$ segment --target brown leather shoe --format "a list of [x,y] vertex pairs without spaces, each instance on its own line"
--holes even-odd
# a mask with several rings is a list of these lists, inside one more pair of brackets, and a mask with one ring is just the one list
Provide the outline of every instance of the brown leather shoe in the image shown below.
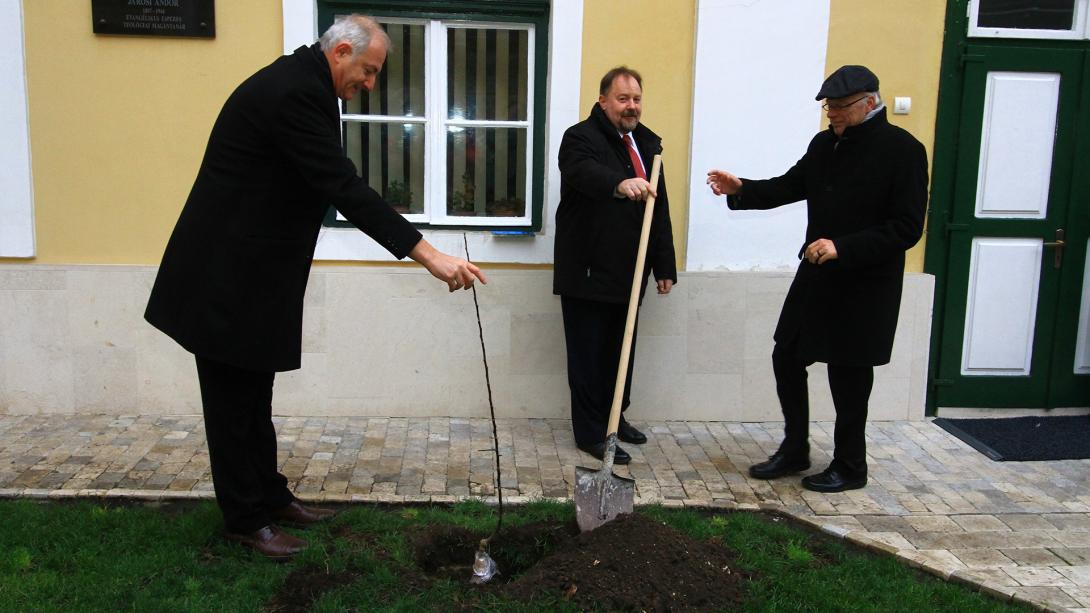
[[243,545],[254,549],[271,560],[281,562],[289,560],[297,553],[307,548],[307,542],[283,531],[275,525],[268,525],[253,532],[245,534],[226,532],[225,537],[229,540],[237,542]]
[[279,522],[303,527],[320,522],[329,518],[336,514],[334,510],[316,507],[311,507],[305,506],[297,501],[293,502],[279,509],[275,510],[270,513],[271,518]]

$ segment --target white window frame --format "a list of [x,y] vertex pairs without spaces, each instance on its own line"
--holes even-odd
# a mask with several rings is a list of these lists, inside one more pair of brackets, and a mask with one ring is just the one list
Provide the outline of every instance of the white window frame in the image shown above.
[[[527,23],[377,17],[381,23],[424,26],[425,98],[425,117],[344,113],[342,104],[341,122],[405,124],[409,123],[423,125],[425,130],[424,209],[422,213],[402,214],[410,222],[434,226],[526,227],[532,223],[533,205],[533,187],[532,182],[534,101],[535,25]],[[449,117],[448,78],[447,36],[450,30],[485,29],[527,31],[527,116],[525,120],[468,120]],[[447,210],[446,176],[447,168],[447,133],[465,128],[519,128],[525,131],[525,167],[524,214],[519,217],[487,217],[450,215]],[[337,221],[346,221],[338,211]]]
[[1090,38],[1087,21],[1087,12],[1089,0],[1075,0],[1072,30],[1058,30],[1036,29],[982,27],[977,26],[980,4],[980,0],[969,0],[967,8],[968,26],[968,37],[1035,39],[1077,40]]
[[[441,62],[435,62],[437,70],[429,78],[441,95],[426,97],[429,102],[429,115],[440,118],[428,141],[432,148],[434,164],[425,168],[425,182],[431,179],[430,202],[425,202],[425,211],[431,207],[430,224],[438,226],[446,225],[467,226],[527,226],[532,223],[533,193],[532,176],[534,144],[533,138],[534,104],[535,28],[533,24],[524,24],[478,21],[435,21],[426,38],[436,48],[443,50]],[[475,29],[479,28],[527,31],[527,67],[526,120],[517,121],[451,119],[448,115],[450,104],[447,95],[448,58],[445,53],[448,31],[458,29]],[[445,180],[446,166],[446,140],[448,131],[469,128],[520,128],[526,130],[525,165],[524,215],[520,217],[474,217],[452,216],[447,213]],[[426,61],[433,58],[426,50]]]
[[[548,33],[537,33],[549,36],[549,57],[538,60],[547,62],[547,79],[544,160],[556,160],[561,140],[566,129],[585,117],[586,108],[580,101],[580,79],[582,63],[583,0],[552,0]],[[530,237],[504,236],[482,231],[466,232],[450,229],[423,227],[421,231],[427,240],[438,249],[446,253],[464,254],[463,239],[468,242],[474,261],[488,263],[551,264],[553,259],[554,218],[559,201],[560,174],[556,163],[546,163],[543,191],[542,229]],[[380,245],[355,228],[322,227],[314,257],[318,261],[351,261],[392,262],[396,259]],[[318,37],[317,8],[314,0],[281,0],[283,16],[283,51],[289,55],[299,46],[312,44]]]

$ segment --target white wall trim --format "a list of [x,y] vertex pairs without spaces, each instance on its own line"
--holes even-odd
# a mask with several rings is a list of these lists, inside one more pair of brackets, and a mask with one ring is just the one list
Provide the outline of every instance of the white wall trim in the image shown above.
[[809,141],[822,126],[821,106],[813,99],[824,78],[831,0],[782,0],[775,2],[739,2],[735,0],[698,0],[692,122],[688,240],[686,270],[779,270],[795,268],[806,225],[806,208],[797,204],[769,211],[728,211],[724,197],[716,198],[705,185],[707,171],[716,167],[753,179],[777,176],[788,170],[805,151]]
[[0,121],[0,195],[0,257],[30,258],[35,256],[34,206],[29,135],[29,124],[22,2],[0,3],[0,107],[3,111]]
[[283,51],[286,56],[300,46],[312,44],[318,38],[317,25],[317,9],[315,0],[282,0],[283,28]]
[[[467,236],[473,260],[483,262],[527,263],[551,263],[553,259],[554,215],[559,202],[559,171],[555,163],[564,131],[581,119],[580,106],[581,45],[583,26],[583,0],[552,0],[549,29],[550,38],[548,63],[545,159],[547,166],[544,197],[542,230],[534,236],[497,236],[483,231],[468,231]],[[370,261],[393,261],[393,256],[364,234],[354,229],[322,228],[315,254],[315,260]],[[314,41],[317,36],[315,0],[283,0],[285,52]],[[425,238],[440,250],[451,254],[463,254],[462,231],[428,229],[423,231]]]

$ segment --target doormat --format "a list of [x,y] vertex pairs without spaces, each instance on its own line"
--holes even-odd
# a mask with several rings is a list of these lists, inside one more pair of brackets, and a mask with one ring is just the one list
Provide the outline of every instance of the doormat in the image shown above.
[[1076,459],[1090,459],[1090,415],[1066,416],[960,419],[935,418],[932,422],[995,461],[1038,461]]

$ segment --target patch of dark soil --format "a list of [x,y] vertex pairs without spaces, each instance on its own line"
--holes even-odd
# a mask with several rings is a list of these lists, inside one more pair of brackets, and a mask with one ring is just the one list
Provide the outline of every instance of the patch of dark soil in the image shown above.
[[743,601],[750,576],[738,568],[735,554],[722,546],[698,541],[644,515],[623,515],[591,532],[579,535],[500,590],[506,596],[525,602],[538,595],[560,597],[581,607],[623,611],[699,611],[737,608]]
[[[523,572],[579,534],[578,526],[574,520],[566,524],[534,523],[502,529],[491,541],[488,553],[496,562],[501,574],[494,578],[492,584],[507,582]],[[471,567],[481,538],[487,536],[461,527],[446,525],[431,525],[413,539],[414,558],[420,568],[431,575],[465,583],[472,575]]]
[[313,566],[306,566],[295,570],[285,579],[281,588],[277,593],[265,606],[265,611],[269,613],[304,613],[310,610],[313,603],[325,593],[353,583],[358,576],[356,572],[349,570],[330,573],[321,568]]
[[[434,525],[421,529],[410,541],[416,566],[401,566],[398,572],[404,588],[425,590],[436,580],[448,579],[469,589],[469,599],[451,608],[474,607],[481,590],[523,602],[564,599],[583,609],[599,609],[613,611],[701,611],[737,608],[743,601],[751,575],[738,568],[735,554],[720,543],[699,541],[646,516],[638,514],[623,516],[583,535],[574,521],[563,524],[544,522],[506,528],[492,540],[490,553],[502,572],[488,584],[474,588],[469,585],[473,556],[481,538],[488,535],[455,526]],[[359,568],[331,574],[316,566],[295,570],[265,609],[271,613],[305,611],[324,593],[357,580]],[[356,532],[347,526],[339,526],[331,533],[371,552],[379,561],[391,561],[390,555],[375,536]]]

